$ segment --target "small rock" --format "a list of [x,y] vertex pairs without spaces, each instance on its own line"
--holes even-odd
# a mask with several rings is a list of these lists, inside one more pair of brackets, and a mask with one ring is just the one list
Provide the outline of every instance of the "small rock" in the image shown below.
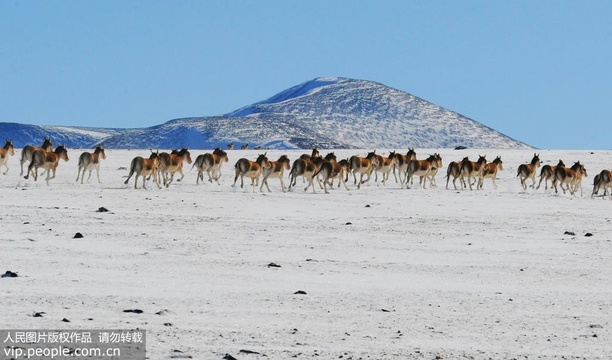
[[346,225],[352,225],[352,223],[351,222],[347,222],[347,223],[344,224]]
[[604,327],[598,324],[592,324],[588,326],[590,327],[588,328],[598,328],[600,329]]
[[225,356],[221,359],[226,360],[237,360],[236,358],[229,354],[225,354]]
[[171,313],[171,311],[167,309],[162,309],[164,310],[161,310],[155,313],[155,315],[166,315]]
[[260,354],[259,352],[248,350],[240,350],[239,353],[248,354]]
[[168,326],[168,327],[172,326],[172,323],[166,322],[168,323],[164,323],[164,326]]
[[97,211],[98,212],[109,212],[109,211],[108,209],[104,207],[100,207]]
[[144,311],[140,309],[127,309],[122,311],[125,313],[129,313],[142,314]]
[[370,208],[372,206],[368,204],[364,206],[367,208]]
[[575,233],[574,232],[566,231],[565,230],[564,235],[576,236],[575,235]]
[[83,235],[79,232],[78,232],[72,237],[76,239],[77,238],[83,238]]
[[281,266],[273,262],[272,262],[267,265],[270,269],[270,267],[280,268]]
[[18,277],[18,274],[14,272],[10,271],[7,270],[5,273],[0,276],[0,277],[5,278],[13,278]]
[[390,312],[390,310],[384,309],[384,308],[380,310],[383,312]]
[[588,237],[589,237],[593,236],[593,234],[589,232],[588,232],[583,236]]
[[36,317],[43,317],[43,314],[45,314],[45,312],[36,312],[31,316]]
[[66,318],[64,318],[60,321],[65,322],[67,323],[71,321]]
[[299,290],[294,293],[295,294],[302,295],[306,295],[307,293],[305,291]]

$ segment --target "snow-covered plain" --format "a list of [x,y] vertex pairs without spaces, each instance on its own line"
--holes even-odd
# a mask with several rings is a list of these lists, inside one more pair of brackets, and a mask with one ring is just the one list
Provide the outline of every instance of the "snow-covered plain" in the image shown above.
[[[486,153],[488,161],[501,154],[505,169],[498,174],[497,189],[486,179],[484,190],[445,190],[444,170],[437,175],[437,188],[402,189],[392,178],[386,186],[370,180],[359,190],[350,183],[351,190],[335,189],[331,194],[304,192],[301,178],[295,191],[282,193],[277,179],[270,181],[272,193],[232,187],[234,162],[241,157],[254,159],[258,151],[230,151],[220,184],[195,184],[196,171],[187,172],[184,181],[160,190],[148,182],[148,190],[133,190],[133,180],[123,185],[131,159],[136,155],[148,156],[149,150],[109,150],[101,166],[101,185],[93,174],[90,182],[82,185],[75,182],[79,150],[69,150],[70,162],[61,162],[51,185],[19,177],[18,154],[9,160],[10,172],[0,177],[1,270],[17,272],[17,278],[0,278],[0,325],[7,329],[146,329],[148,359],[188,358],[221,360],[227,353],[238,359],[399,359],[612,358],[612,201],[590,197],[593,176],[610,165],[611,151],[539,151],[544,163],[555,165],[560,157],[568,166],[579,160],[588,168],[583,197],[557,194],[549,190],[523,190],[515,174],[519,164],[530,161],[533,150],[440,150],[446,170],[447,162]],[[292,160],[305,151],[268,151],[271,160],[286,152]],[[340,158],[367,151],[336,150]],[[416,149],[419,159],[435,151]],[[123,313],[127,309],[142,309],[143,314]],[[192,159],[206,151],[192,151]],[[34,312],[44,312],[43,317],[33,317]],[[110,212],[96,212],[102,206]],[[84,238],[72,238],[79,231]]]

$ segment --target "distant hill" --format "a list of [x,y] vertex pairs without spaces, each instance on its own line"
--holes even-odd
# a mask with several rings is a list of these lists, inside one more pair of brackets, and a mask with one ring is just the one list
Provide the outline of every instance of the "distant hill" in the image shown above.
[[88,148],[101,143],[107,148],[152,148],[167,149],[183,147],[198,149],[210,149],[218,146],[224,147],[232,141],[238,149],[242,144],[267,148],[394,148],[401,149],[410,147],[425,148],[445,148],[461,146],[476,148],[531,148],[531,146],[507,136],[476,121],[407,93],[375,82],[343,78],[318,78],[285,90],[268,99],[220,116],[176,119],[153,127],[134,129],[113,129],[24,125],[9,123],[0,123],[0,136],[13,139],[17,147],[30,143],[39,143],[44,136],[50,136],[56,144],[62,143],[72,148]]

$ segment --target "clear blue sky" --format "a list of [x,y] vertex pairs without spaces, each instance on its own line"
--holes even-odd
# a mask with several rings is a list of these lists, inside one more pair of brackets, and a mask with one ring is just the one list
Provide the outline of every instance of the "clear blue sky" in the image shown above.
[[130,0],[68,1],[33,1],[1,0],[0,13],[0,121],[48,125],[112,127],[143,127],[157,125],[173,118],[218,115],[267,98],[287,88],[319,76],[337,76],[376,81],[410,93],[471,118],[524,142],[545,149],[611,149],[609,109],[612,79],[612,1],[378,1],[341,0],[297,1],[134,1]]

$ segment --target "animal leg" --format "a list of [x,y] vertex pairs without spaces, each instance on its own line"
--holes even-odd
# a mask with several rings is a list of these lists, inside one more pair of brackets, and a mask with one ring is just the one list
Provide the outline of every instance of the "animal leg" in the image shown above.
[[236,172],[234,182],[232,186],[233,187],[235,187],[237,180],[240,175],[240,173],[237,169]]

